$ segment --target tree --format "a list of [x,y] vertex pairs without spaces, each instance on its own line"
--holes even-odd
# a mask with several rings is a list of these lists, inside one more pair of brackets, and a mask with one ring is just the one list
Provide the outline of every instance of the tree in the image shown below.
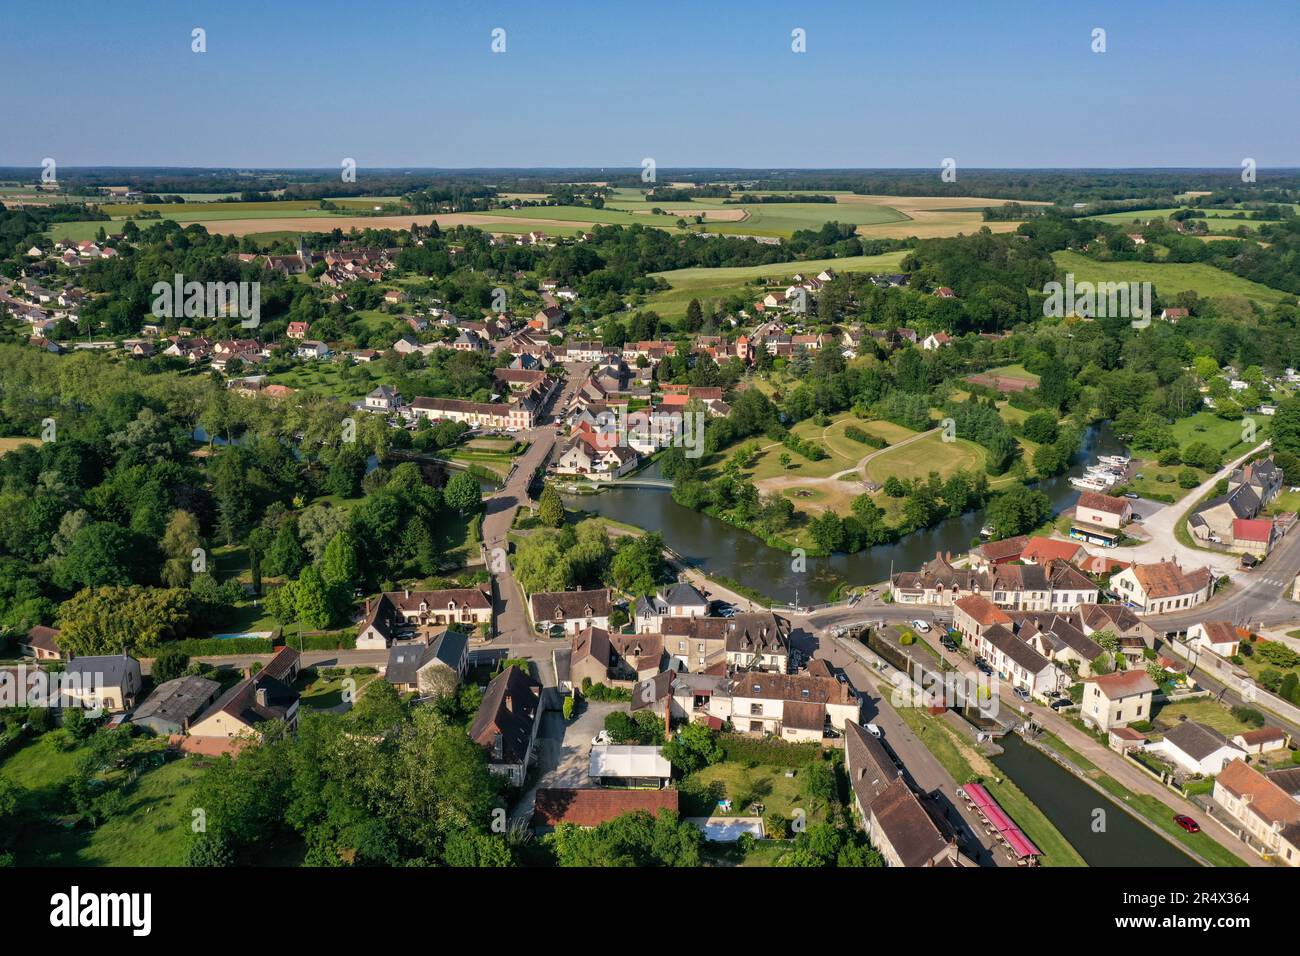
[[1048,444],[1056,440],[1058,429],[1058,422],[1055,414],[1046,410],[1041,410],[1030,415],[1024,420],[1023,431],[1025,438],[1039,444]]
[[161,650],[153,661],[151,673],[156,685],[182,676],[188,668],[190,660],[189,656],[174,648],[170,648]]
[[193,601],[189,591],[182,589],[159,589],[131,585],[82,589],[59,607],[60,644],[64,651],[83,656],[128,653],[151,649],[189,632],[193,621]]
[[562,498],[559,492],[551,485],[547,484],[543,489],[539,499],[538,510],[539,521],[546,527],[557,528],[563,524],[565,519],[565,512]]
[[1047,520],[1051,513],[1050,499],[1044,493],[1029,488],[1021,483],[1015,483],[992,499],[987,508],[987,518],[997,537],[1002,538],[1029,533]]
[[652,593],[663,578],[666,566],[663,558],[664,542],[661,534],[654,532],[635,537],[624,537],[617,544],[609,569],[614,584],[621,589],[636,595],[644,595]]
[[684,776],[717,762],[723,759],[724,753],[715,732],[703,724],[687,723],[664,748],[663,755]]
[[291,516],[281,522],[273,542],[263,561],[263,571],[273,576],[294,577],[307,561],[307,555],[299,540],[295,521]]
[[394,686],[386,681],[377,679],[369,682],[362,690],[353,708],[348,713],[349,720],[356,725],[362,733],[381,734],[386,733],[404,722],[407,716],[406,708]]
[[111,522],[96,522],[82,528],[73,540],[67,555],[59,564],[55,575],[56,583],[69,588],[79,585],[83,587],[97,587],[105,585],[128,585],[134,580],[130,570],[136,566],[137,550],[133,536],[126,530]]
[[299,577],[295,589],[295,601],[296,619],[310,629],[321,630],[329,627],[335,615],[334,606],[334,596],[316,565],[308,565]]
[[467,472],[458,472],[449,479],[443,491],[443,497],[447,506],[465,516],[478,511],[482,504],[482,497],[481,490],[476,479]]
[[165,560],[161,575],[163,583],[170,587],[188,587],[192,571],[195,551],[201,548],[199,523],[193,515],[186,511],[178,509],[173,511],[163,535],[161,545]]
[[330,587],[351,590],[360,579],[356,536],[349,527],[336,533],[325,550],[321,570],[323,581]]

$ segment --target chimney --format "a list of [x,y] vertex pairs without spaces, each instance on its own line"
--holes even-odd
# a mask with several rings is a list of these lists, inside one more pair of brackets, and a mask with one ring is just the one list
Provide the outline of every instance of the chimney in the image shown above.
[[404,594],[406,599],[410,599],[410,592],[409,588],[405,589],[404,590]]
[[492,744],[493,758],[499,761],[504,758],[504,754],[503,735],[499,732],[493,733]]
[[512,711],[512,697],[508,692],[504,697],[504,705],[506,710]]
[[264,708],[269,706],[269,693],[266,687],[258,687],[255,692],[255,698],[257,705]]

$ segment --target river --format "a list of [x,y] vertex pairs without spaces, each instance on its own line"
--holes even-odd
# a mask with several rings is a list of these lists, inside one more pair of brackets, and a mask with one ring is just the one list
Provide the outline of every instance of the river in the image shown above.
[[[797,602],[802,606],[826,602],[839,583],[857,585],[884,582],[893,571],[914,570],[940,552],[965,553],[986,521],[983,509],[947,519],[936,526],[907,536],[892,544],[879,546],[853,554],[837,554],[823,558],[806,558],[806,570],[794,571],[791,554],[769,546],[755,536],[711,516],[686,509],[674,501],[667,489],[639,488],[613,488],[592,495],[565,495],[565,505],[663,534],[666,545],[706,573],[729,578],[756,589],[779,602]],[[1074,504],[1080,493],[1069,484],[1068,477],[1082,474],[1086,464],[1098,455],[1125,454],[1126,450],[1106,422],[1088,429],[1069,473],[1036,484],[1049,497],[1055,514]],[[637,477],[660,478],[657,463]]]
[[1133,817],[1125,810],[1013,733],[998,739],[1005,752],[991,759],[1038,807],[1090,866],[1196,867],[1197,862]]

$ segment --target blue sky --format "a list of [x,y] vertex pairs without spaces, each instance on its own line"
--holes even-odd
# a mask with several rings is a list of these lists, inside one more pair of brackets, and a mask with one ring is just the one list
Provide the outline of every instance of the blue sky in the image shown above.
[[[1300,4],[1282,0],[1236,5],[1196,0],[1092,3],[1015,0],[896,2],[594,2],[457,0],[413,2],[129,2],[78,5],[53,17],[48,3],[1,0],[6,37],[0,75],[6,93],[0,165],[37,165],[48,155],[63,165],[329,166],[353,156],[361,166],[637,166],[648,156],[662,166],[821,167],[933,167],[949,156],[965,167],[1236,166],[1248,155],[1262,166],[1300,166]],[[205,28],[208,52],[191,53],[190,31]],[[1093,27],[1106,29],[1107,52],[1090,52]],[[490,52],[491,30],[506,29],[506,53]],[[793,28],[806,30],[807,53],[790,52]]]

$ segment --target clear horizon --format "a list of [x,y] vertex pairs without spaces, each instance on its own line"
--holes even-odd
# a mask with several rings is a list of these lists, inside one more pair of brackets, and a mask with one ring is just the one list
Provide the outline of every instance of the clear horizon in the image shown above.
[[[930,169],[952,156],[960,169],[1234,169],[1248,156],[1264,171],[1300,166],[1300,98],[1276,94],[1296,86],[1300,6],[1266,1],[1245,18],[1208,0],[1157,0],[1139,7],[1107,0],[1080,11],[1015,0],[986,6],[949,0],[919,9],[881,11],[838,0],[811,7],[760,0],[738,13],[668,0],[650,10],[571,2],[544,5],[399,2],[373,9],[327,0],[306,8],[202,3],[183,9],[155,0],[119,7],[89,7],[51,31],[46,6],[19,0],[7,5],[8,138],[0,146],[0,165],[34,169],[48,155],[65,168],[331,169],[348,156],[364,169],[628,169],[650,156],[661,169]],[[191,52],[191,30],[206,30],[206,53]],[[1106,30],[1106,52],[1092,52],[1094,28]],[[505,53],[492,53],[492,31],[505,29]],[[805,30],[806,53],[792,52],[793,30]]]

